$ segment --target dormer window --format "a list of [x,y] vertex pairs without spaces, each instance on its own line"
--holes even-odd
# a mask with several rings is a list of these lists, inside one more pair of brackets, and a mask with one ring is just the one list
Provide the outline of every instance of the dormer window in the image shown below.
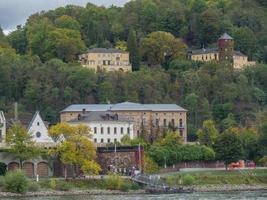
[[37,122],[37,126],[41,125],[39,124],[41,123]]

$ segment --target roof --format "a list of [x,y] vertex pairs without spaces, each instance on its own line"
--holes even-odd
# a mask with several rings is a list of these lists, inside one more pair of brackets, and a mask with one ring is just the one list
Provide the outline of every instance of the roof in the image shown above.
[[119,49],[111,48],[92,48],[94,49],[90,49],[89,48],[88,53],[125,53],[127,52]]
[[233,40],[233,38],[229,35],[226,33],[225,33],[218,39],[221,40]]
[[95,122],[99,121],[104,122],[128,122],[126,123],[130,122],[130,120],[124,117],[120,116],[117,115],[112,112],[92,111],[94,112],[89,112],[91,113],[81,115],[79,118],[69,121],[69,123],[82,122]]
[[192,55],[206,54],[209,53],[218,53],[218,48],[209,48],[205,49],[207,48],[203,48],[201,49],[193,50],[191,51]]
[[242,53],[243,52],[238,51],[234,51],[234,55],[239,56],[247,56]]
[[61,113],[64,112],[75,112],[90,111],[90,112],[95,111],[130,111],[128,110],[137,111],[169,111],[186,112],[187,110],[175,104],[144,104],[129,102],[122,102],[124,103],[112,104],[76,104],[68,106],[68,107],[61,111]]

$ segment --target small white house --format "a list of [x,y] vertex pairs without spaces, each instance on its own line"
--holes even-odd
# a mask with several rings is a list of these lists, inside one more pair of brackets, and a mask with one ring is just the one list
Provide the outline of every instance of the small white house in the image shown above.
[[83,115],[78,116],[78,118],[74,120],[69,121],[68,123],[72,125],[84,124],[89,126],[91,129],[92,138],[93,142],[97,145],[104,145],[109,143],[113,143],[120,142],[122,137],[126,135],[128,135],[132,140],[134,136],[133,126],[134,126],[133,122],[128,120],[128,119],[119,118],[118,115],[110,112],[99,112],[95,111],[97,112],[90,112],[89,114]]
[[0,143],[4,143],[5,142],[6,128],[6,120],[4,114],[4,112],[2,111],[0,111]]
[[33,117],[31,121],[28,126],[28,132],[32,134],[33,138],[34,141],[39,144],[49,144],[54,143],[54,142],[50,136],[48,134],[48,129],[39,112],[38,110]]

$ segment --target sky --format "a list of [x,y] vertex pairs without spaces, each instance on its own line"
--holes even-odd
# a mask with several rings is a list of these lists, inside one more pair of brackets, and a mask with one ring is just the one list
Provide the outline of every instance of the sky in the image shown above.
[[6,34],[12,30],[16,29],[17,25],[21,24],[23,25],[26,21],[26,20],[30,15],[40,11],[53,9],[58,7],[63,6],[70,4],[84,6],[89,2],[93,3],[97,5],[112,6],[110,5],[122,6],[127,2],[130,0],[0,0],[0,25],[4,31],[5,35]]

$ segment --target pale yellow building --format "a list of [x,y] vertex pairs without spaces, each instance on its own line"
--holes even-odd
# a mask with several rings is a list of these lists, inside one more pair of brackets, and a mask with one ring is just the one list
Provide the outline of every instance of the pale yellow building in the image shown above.
[[79,60],[82,65],[83,66],[87,68],[92,69],[96,71],[101,70],[110,71],[114,71],[131,72],[132,70],[132,66],[130,63],[129,57],[129,53],[128,52],[117,49],[113,49],[113,48],[109,49],[105,48],[93,48],[95,49],[91,49],[85,54],[83,54],[79,56]]
[[207,48],[209,49],[204,48],[190,51],[189,53],[191,60],[197,61],[208,62],[214,60],[220,62],[218,61],[223,61],[227,60],[232,62],[234,68],[237,69],[241,69],[247,66],[255,65],[257,63],[252,61],[248,61],[248,56],[245,55],[239,51],[235,51],[233,48],[234,42],[233,38],[226,33],[225,34],[221,36],[218,40],[218,48]]

